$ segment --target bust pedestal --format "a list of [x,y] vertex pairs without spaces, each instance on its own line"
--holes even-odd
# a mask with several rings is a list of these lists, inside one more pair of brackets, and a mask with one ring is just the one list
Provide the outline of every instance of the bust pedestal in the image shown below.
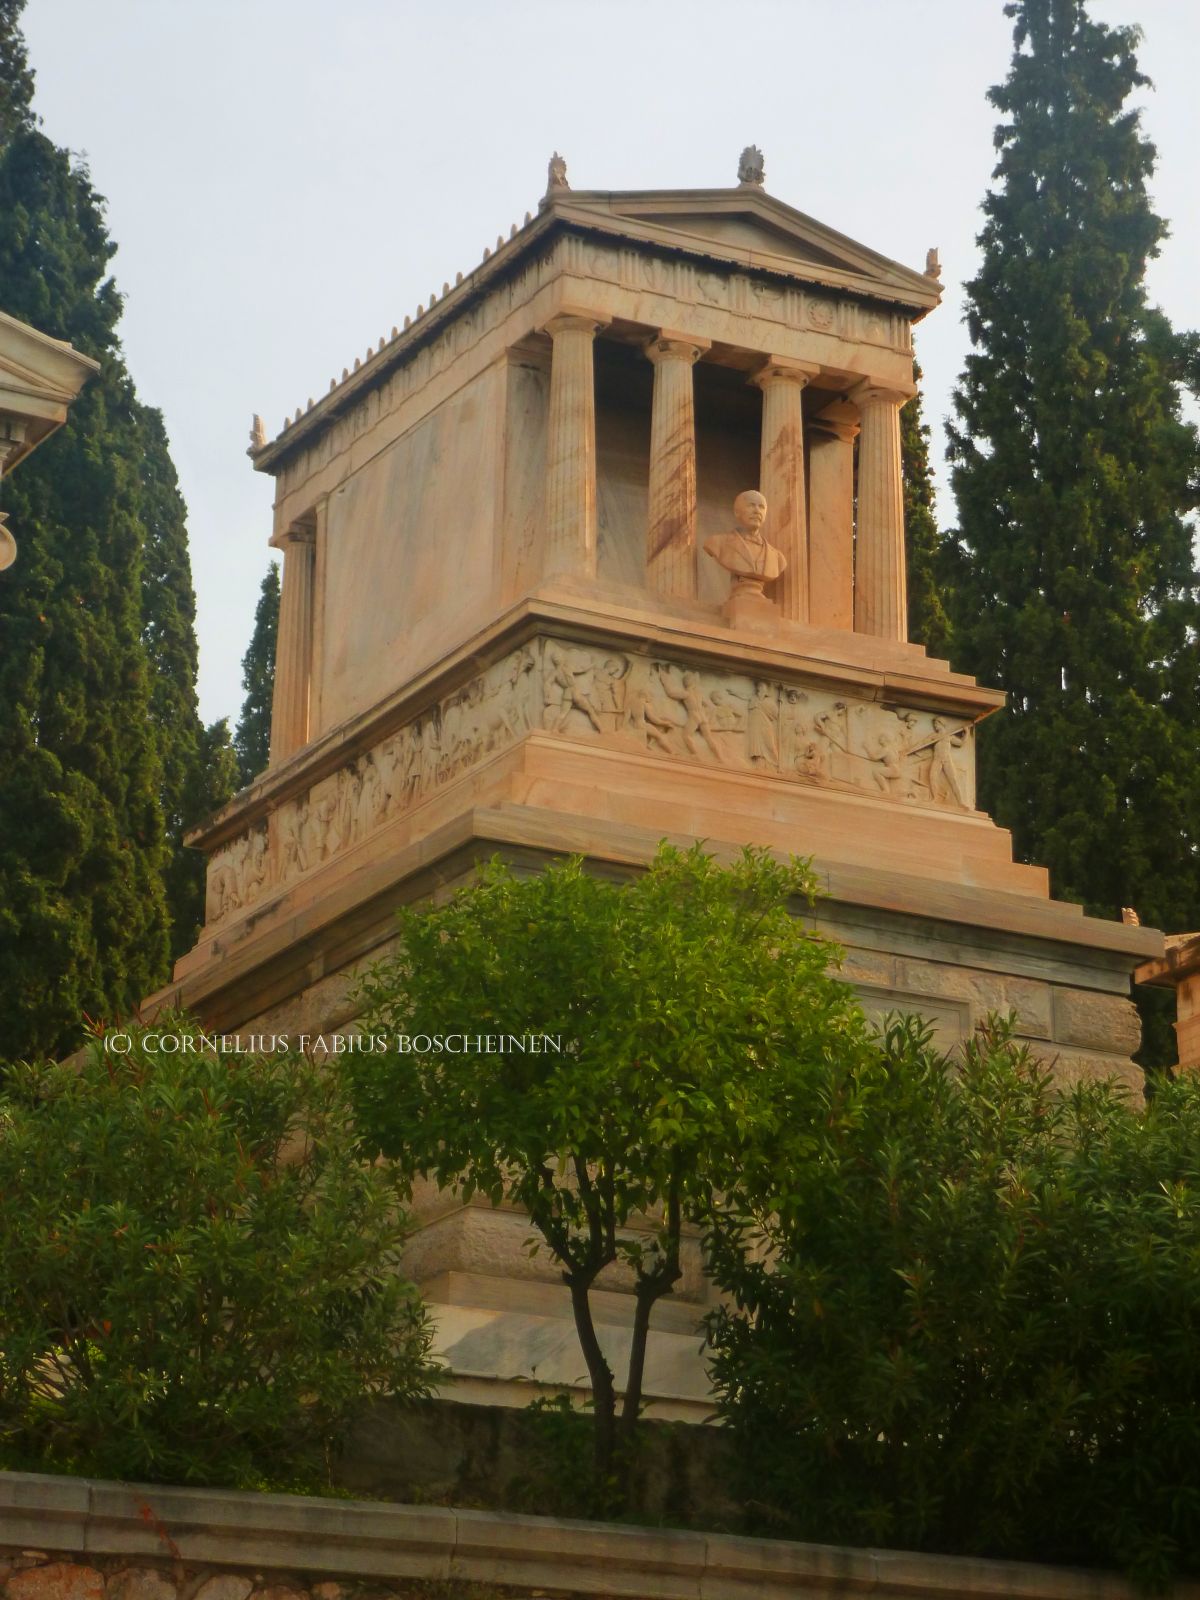
[[779,611],[774,602],[767,598],[764,592],[765,579],[755,575],[735,575],[732,580],[730,593],[721,612],[731,627],[741,630],[778,631]]

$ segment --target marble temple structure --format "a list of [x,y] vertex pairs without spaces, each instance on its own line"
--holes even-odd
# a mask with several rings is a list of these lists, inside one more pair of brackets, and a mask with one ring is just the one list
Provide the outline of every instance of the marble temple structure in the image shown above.
[[[753,150],[731,188],[617,193],[573,190],[557,156],[540,206],[269,438],[256,417],[250,457],[276,484],[272,543],[282,552],[283,580],[270,766],[191,837],[208,859],[207,924],[157,1001],[181,1003],[224,1032],[326,1034],[353,1025],[352,975],[388,948],[399,903],[452,889],[496,852],[527,869],[574,850],[614,874],[636,872],[664,836],[731,854],[746,842],[812,858],[825,891],[815,922],[846,949],[844,972],[872,1011],[921,1011],[950,1046],[991,1010],[1015,1011],[1018,1030],[1064,1077],[1112,1073],[1140,1087],[1130,972],[1162,953],[1162,935],[1051,900],[1045,870],[1013,861],[1010,836],[975,806],[974,729],[1004,698],[907,640],[900,411],[913,394],[912,327],[940,301],[936,252],[916,271],[848,239],[768,194]],[[541,1382],[577,1383],[583,1371],[564,1289],[547,1257],[529,1258],[521,1217],[426,1194],[407,1264],[440,1317],[439,1343],[460,1397],[523,1405]],[[707,1411],[695,1326],[707,1293],[696,1258],[673,1298],[656,1309],[646,1388],[658,1414],[699,1417]],[[615,1360],[628,1339],[629,1297],[615,1274],[598,1313]]]

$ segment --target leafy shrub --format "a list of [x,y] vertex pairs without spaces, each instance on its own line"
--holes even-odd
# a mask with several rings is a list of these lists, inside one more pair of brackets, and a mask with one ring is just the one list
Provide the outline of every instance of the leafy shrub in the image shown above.
[[220,1057],[192,1050],[166,1055],[153,1047],[161,1034],[195,1035],[185,1019],[172,1018],[150,1033],[131,1029],[128,1054],[109,1053],[97,1039],[80,1065],[36,1065],[11,1068],[0,1097],[0,1446],[7,1464],[157,1480],[238,1483],[312,1481],[349,1407],[364,1394],[424,1394],[430,1375],[425,1314],[414,1290],[395,1274],[404,1225],[392,1169],[360,1160],[349,1108],[336,1078],[294,1055]]
[[[363,1134],[414,1175],[433,1176],[441,1187],[519,1205],[563,1270],[593,1396],[595,1510],[612,1515],[624,1508],[652,1308],[679,1280],[682,1226],[706,1218],[713,1199],[743,1170],[770,1169],[774,1141],[792,1122],[815,1063],[865,1047],[866,1029],[854,995],[826,970],[838,951],[794,914],[815,892],[812,875],[802,863],[781,864],[753,849],[724,867],[697,846],[685,853],[663,845],[647,871],[622,886],[591,873],[578,858],[521,878],[496,861],[451,902],[402,911],[400,953],[375,969],[363,987],[364,1029],[394,1040],[389,1051],[349,1058]],[[623,1263],[633,1281],[633,1327],[619,1420],[616,1383],[592,1319],[590,1294],[602,1271]],[[457,1053],[437,1049],[436,1037],[452,1030],[465,1035],[550,1034],[562,1041],[562,1053]],[[397,1034],[416,1041],[406,1053],[394,1048]]]
[[750,1512],[759,1527],[794,1536],[1056,1561],[1122,1564],[1152,1583],[1200,1562],[1200,1081],[1165,1084],[1145,1111],[1105,1083],[1056,1092],[1049,1071],[994,1026],[955,1063],[939,1057],[917,1023],[891,1025],[873,1062],[829,1065],[814,1121],[796,1128],[797,1146],[773,1174],[751,1173],[711,1238],[715,1273],[734,1301],[709,1323],[721,1409],[741,1440]]

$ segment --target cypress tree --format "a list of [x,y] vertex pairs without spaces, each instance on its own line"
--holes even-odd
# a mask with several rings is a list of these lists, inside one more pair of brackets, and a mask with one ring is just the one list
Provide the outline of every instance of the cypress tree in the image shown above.
[[0,0],[0,280],[4,310],[101,361],[101,371],[86,385],[65,426],[5,484],[6,505],[21,546],[17,564],[0,577],[0,1057],[59,1052],[77,1044],[83,1017],[127,1013],[167,975],[172,917],[197,921],[198,866],[176,873],[167,826],[177,837],[212,780],[203,763],[213,756],[194,711],[195,648],[183,513],[159,415],[140,405],[122,359],[116,330],[122,301],[106,269],[115,248],[107,236],[102,203],[85,169],[38,131],[31,107],[32,80],[18,27],[21,0]]
[[901,449],[905,520],[909,639],[925,645],[931,656],[946,658],[950,645],[949,621],[943,599],[939,532],[936,519],[933,477],[929,459],[930,430],[923,418],[922,398],[919,386],[922,375],[920,364],[914,361],[914,376],[919,391],[901,411]]
[[198,653],[195,632],[195,604],[187,542],[186,515],[160,414],[143,406],[140,410],[144,448],[142,471],[142,516],[145,532],[142,583],[144,634],[151,670],[151,714],[163,768],[162,798],[168,845],[165,878],[173,958],[191,946],[203,920],[204,858],[183,846],[183,835],[204,816],[224,803],[236,787],[236,767],[227,724],[223,721],[206,729],[199,718],[196,688]]
[[272,562],[263,581],[256,610],[252,637],[242,663],[245,697],[234,741],[241,784],[246,785],[268,765],[273,687],[280,598],[279,566]]
[[[1178,335],[1146,296],[1145,269],[1167,231],[1146,194],[1156,155],[1126,101],[1145,80],[1134,57],[1137,32],[1090,19],[1083,0],[1020,0],[1004,9],[1016,21],[1010,77],[990,95],[1001,115],[995,185],[985,198],[981,269],[968,288],[968,326],[973,347],[957,390],[950,443],[960,528],[949,554],[960,559],[952,596],[957,665],[1009,690],[1009,709],[984,723],[980,741],[980,802],[1013,831],[1019,854],[1049,866],[1054,892],[1106,917],[1132,905],[1146,922],[1180,932],[1200,925],[1200,590],[1187,515],[1200,499],[1200,449],[1181,411],[1181,388],[1195,379],[1195,339]],[[1143,1059],[1150,1065],[1171,1049],[1160,1019],[1152,1017]]]

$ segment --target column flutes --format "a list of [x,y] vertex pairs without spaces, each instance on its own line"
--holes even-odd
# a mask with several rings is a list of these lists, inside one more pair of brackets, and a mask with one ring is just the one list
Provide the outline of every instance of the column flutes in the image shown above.
[[860,423],[858,468],[854,630],[898,641],[907,639],[907,609],[902,477],[899,413],[910,394],[866,384],[853,391],[850,397],[858,407]]
[[665,597],[695,599],[697,583],[696,526],[697,496],[693,366],[710,341],[663,332],[645,348],[654,369],[650,453],[646,563],[647,584],[651,591]]
[[809,621],[809,567],[802,408],[802,390],[819,369],[806,363],[773,356],[752,380],[762,390],[763,398],[759,487],[767,502],[766,536],[785,556],[788,564],[772,590],[782,616],[790,621]]
[[277,765],[308,741],[313,637],[313,567],[314,537],[312,528],[294,527],[280,540],[284,554],[272,711],[270,765]]
[[545,494],[546,542],[545,574],[568,573],[595,577],[597,554],[595,403],[593,347],[595,333],[608,319],[591,314],[561,313],[544,325],[553,342],[547,439]]
[[854,441],[859,432],[856,414],[846,402],[837,400],[810,419],[808,470],[810,621],[819,626],[851,630],[854,624]]

